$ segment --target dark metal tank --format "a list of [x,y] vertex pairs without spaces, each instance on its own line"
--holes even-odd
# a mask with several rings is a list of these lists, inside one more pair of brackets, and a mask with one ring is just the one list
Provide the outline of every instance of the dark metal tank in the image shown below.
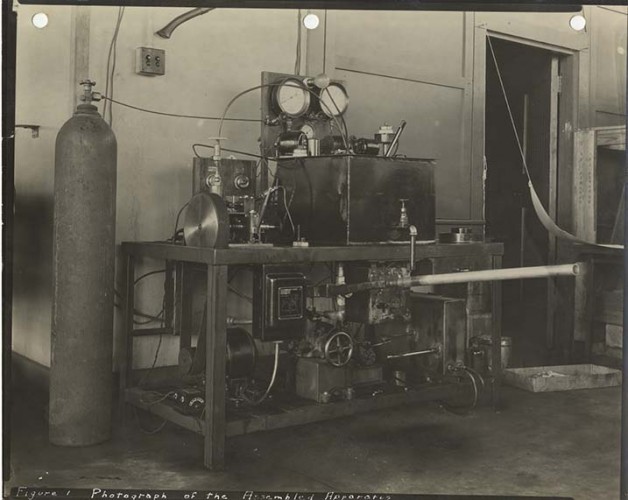
[[111,437],[113,324],[115,248],[116,175],[117,147],[114,133],[92,104],[81,104],[70,119],[61,128],[56,139],[55,156],[53,264],[54,280],[52,324],[49,419],[49,437],[53,444],[68,446],[81,446],[99,443]]

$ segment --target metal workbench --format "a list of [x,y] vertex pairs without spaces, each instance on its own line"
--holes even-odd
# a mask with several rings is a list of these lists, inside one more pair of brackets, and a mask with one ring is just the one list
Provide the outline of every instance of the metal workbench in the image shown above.
[[[363,261],[408,261],[410,253],[409,245],[384,245],[380,244],[336,247],[284,247],[248,246],[220,249],[189,247],[159,242],[124,242],[121,246],[125,280],[123,350],[120,373],[121,402],[130,404],[160,416],[174,423],[204,436],[204,465],[211,470],[220,470],[224,467],[225,437],[234,435],[307,423],[413,402],[442,399],[453,390],[452,384],[434,384],[408,391],[326,404],[319,404],[303,400],[284,404],[281,412],[261,412],[255,415],[234,415],[227,419],[225,386],[227,317],[226,312],[227,290],[227,274],[229,266],[281,263],[311,263]],[[165,403],[144,403],[142,388],[132,386],[133,337],[144,331],[134,329],[133,314],[135,306],[134,288],[136,261],[139,257],[166,261],[166,280],[173,280],[173,267],[182,262],[207,265],[207,329],[205,378],[206,382],[205,407],[202,419],[181,414]],[[431,260],[435,273],[485,268],[500,268],[504,245],[497,243],[469,243],[465,244],[418,244],[416,248],[416,261]],[[501,288],[499,282],[493,282],[491,295],[493,351],[493,403],[497,404],[499,398],[500,360]],[[169,306],[175,302],[172,294],[166,293],[166,324],[173,319]]]

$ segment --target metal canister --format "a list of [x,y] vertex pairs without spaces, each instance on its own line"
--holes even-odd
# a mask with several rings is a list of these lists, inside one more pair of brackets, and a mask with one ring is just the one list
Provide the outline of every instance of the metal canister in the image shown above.
[[[500,346],[501,360],[501,368],[503,369],[509,366],[512,350],[512,337],[502,337]],[[484,353],[484,357],[488,371],[492,371],[492,347],[493,343],[491,338],[486,336],[487,337],[480,337],[479,343]]]

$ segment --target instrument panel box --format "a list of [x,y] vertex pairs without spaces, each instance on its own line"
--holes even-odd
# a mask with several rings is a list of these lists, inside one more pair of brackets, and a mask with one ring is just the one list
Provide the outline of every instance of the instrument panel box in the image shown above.
[[[197,157],[193,159],[193,195],[202,192],[216,192],[226,199],[232,197],[255,196],[256,162],[247,160],[224,158],[217,162],[211,158],[203,157]],[[214,185],[212,181],[215,177],[220,185]]]
[[253,287],[253,334],[263,341],[282,340],[303,336],[305,329],[306,313],[306,277],[298,268],[289,266],[261,265],[254,274]]
[[277,165],[277,177],[288,193],[290,212],[295,225],[300,226],[300,235],[313,245],[345,245],[381,242],[409,241],[409,231],[400,227],[402,200],[406,205],[408,224],[416,226],[419,240],[435,240],[435,161],[430,159],[415,159],[338,155],[287,159],[279,161]]

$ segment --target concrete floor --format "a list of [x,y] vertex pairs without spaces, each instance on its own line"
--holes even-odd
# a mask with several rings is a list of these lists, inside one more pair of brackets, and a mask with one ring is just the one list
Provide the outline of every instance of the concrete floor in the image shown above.
[[[497,413],[484,406],[468,416],[460,417],[447,413],[435,404],[416,405],[288,429],[231,438],[227,442],[227,471],[212,474],[202,468],[202,445],[200,437],[169,424],[157,435],[140,433],[137,421],[130,421],[125,428],[117,428],[112,441],[98,446],[74,449],[54,447],[48,444],[43,410],[30,399],[14,397],[11,468],[13,477],[6,486],[88,487],[290,491],[340,491],[397,493],[526,495],[565,496],[588,500],[617,498],[619,489],[620,388],[537,394],[506,387],[504,391],[504,409]],[[146,428],[160,423],[151,416],[142,415],[142,423]]]

